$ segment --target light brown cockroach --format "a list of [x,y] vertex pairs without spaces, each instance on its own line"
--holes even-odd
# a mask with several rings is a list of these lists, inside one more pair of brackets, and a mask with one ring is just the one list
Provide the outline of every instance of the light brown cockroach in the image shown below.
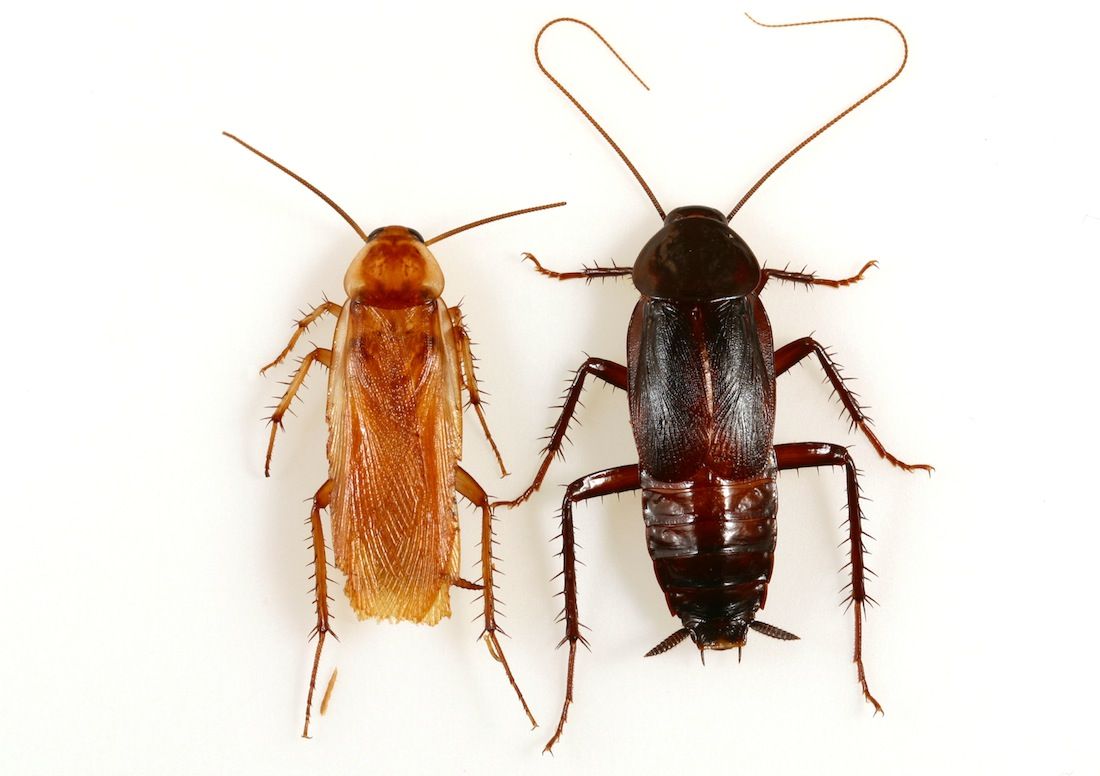
[[[531,723],[536,724],[502,651],[495,619],[491,511],[486,491],[461,467],[463,387],[504,474],[504,462],[489,431],[481,403],[469,337],[458,308],[449,308],[441,299],[445,277],[428,246],[466,230],[501,219],[564,205],[558,202],[486,217],[425,240],[418,231],[402,226],[385,226],[366,234],[341,207],[309,182],[233,135],[223,133],[312,190],[346,220],[365,242],[344,276],[345,304],[326,301],[299,320],[287,346],[261,373],[283,363],[307,328],[326,313],[338,317],[332,348],[316,348],[304,357],[270,418],[271,430],[264,471],[268,476],[274,441],[284,416],[313,363],[329,368],[327,407],[329,476],[313,497],[310,518],[313,557],[317,644],[307,696],[303,736],[307,737],[322,647],[331,631],[326,549],[320,511],[329,508],[335,565],[346,576],[345,593],[358,618],[435,624],[451,614],[450,589],[455,586],[483,592],[484,639],[493,658],[500,662]],[[481,511],[481,583],[472,583],[460,577],[456,492]]]

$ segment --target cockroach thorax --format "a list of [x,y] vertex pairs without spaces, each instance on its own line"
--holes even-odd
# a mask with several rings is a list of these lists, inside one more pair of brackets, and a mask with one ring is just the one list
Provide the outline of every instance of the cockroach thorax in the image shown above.
[[349,299],[375,307],[392,308],[413,307],[438,298],[445,287],[443,274],[435,258],[418,232],[403,226],[388,226],[371,231],[366,244],[354,258],[345,276],[344,285]]

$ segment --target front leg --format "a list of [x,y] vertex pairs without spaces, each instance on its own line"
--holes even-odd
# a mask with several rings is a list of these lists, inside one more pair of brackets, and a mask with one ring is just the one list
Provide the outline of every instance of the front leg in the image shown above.
[[318,348],[304,357],[288,386],[281,400],[274,410],[269,420],[271,427],[270,437],[265,459],[264,476],[270,476],[270,464],[277,431],[282,427],[283,418],[291,403],[304,381],[310,366],[316,361],[331,369],[332,350],[323,348]]
[[497,460],[502,476],[508,475],[502,456],[490,432],[482,406],[481,395],[476,376],[470,338],[459,307],[448,308],[456,348],[461,362],[461,378],[468,395],[470,405],[474,408],[485,435]]
[[579,271],[565,272],[558,272],[545,268],[532,253],[524,253],[523,258],[532,262],[537,272],[543,276],[562,281],[566,280],[583,279],[590,282],[594,279],[600,279],[629,276],[633,271],[631,267],[620,267],[614,265],[610,267],[602,267],[598,265],[583,268]]
[[878,266],[878,262],[873,260],[866,263],[856,275],[847,278],[837,279],[818,278],[815,273],[803,271],[799,272],[794,272],[786,270],[778,270],[765,268],[761,272],[761,279],[754,293],[759,293],[771,278],[796,284],[801,284],[809,286],[820,285],[835,288],[845,287],[856,283],[863,279],[864,274],[868,269]]
[[540,487],[555,456],[559,454],[566,437],[569,426],[576,409],[588,374],[597,377],[612,385],[625,391],[628,387],[628,375],[626,367],[607,360],[589,357],[576,372],[573,380],[564,397],[560,416],[552,428],[547,444],[543,451],[544,458],[531,484],[521,495],[510,501],[495,502],[494,506],[500,505],[514,507],[524,502]]
[[930,473],[934,470],[932,466],[924,464],[909,464],[902,461],[887,450],[877,437],[871,427],[871,421],[853,393],[849,389],[840,373],[839,368],[832,360],[825,348],[811,337],[805,337],[790,343],[775,351],[775,365],[776,377],[782,375],[803,359],[812,354],[816,355],[829,381],[839,397],[849,416],[853,425],[861,430],[879,455],[893,465],[906,471],[922,470]]
[[550,751],[561,737],[569,708],[573,700],[573,688],[577,642],[588,645],[581,633],[577,597],[575,541],[572,513],[572,504],[583,500],[636,490],[640,488],[640,471],[638,465],[627,465],[597,472],[575,481],[567,487],[562,505],[561,526],[563,573],[564,616],[567,633],[558,646],[568,643],[569,650],[565,698],[556,731],[545,746],[544,751]]
[[342,306],[326,299],[322,304],[318,306],[311,312],[296,322],[296,329],[289,342],[283,350],[273,361],[262,368],[259,372],[262,374],[281,363],[286,358],[296,345],[299,339],[309,326],[324,314],[329,313],[338,318],[342,311]]
[[876,714],[883,713],[882,707],[869,691],[862,655],[862,619],[867,603],[875,601],[866,593],[866,577],[864,533],[862,526],[862,513],[856,467],[846,448],[839,445],[819,443],[776,444],[775,449],[779,471],[812,467],[841,466],[845,469],[846,478],[848,521],[848,538],[850,554],[849,568],[851,577],[850,592],[847,601],[853,610],[855,627],[853,661],[857,666],[857,674],[865,699],[874,706]]

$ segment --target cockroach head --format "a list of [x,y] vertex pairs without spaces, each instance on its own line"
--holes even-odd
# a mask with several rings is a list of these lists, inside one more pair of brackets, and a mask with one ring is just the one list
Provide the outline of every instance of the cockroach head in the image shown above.
[[643,248],[633,267],[633,283],[644,296],[676,300],[714,300],[747,295],[755,289],[761,277],[760,266],[747,244],[728,226],[725,216],[715,209],[703,206],[688,206],[675,209],[668,214],[662,227]]
[[417,306],[439,297],[445,287],[443,274],[435,258],[425,244],[423,238],[417,231],[401,226],[388,226],[373,230],[367,237],[367,242],[352,262],[346,274],[344,283],[349,299],[371,306],[386,308],[404,308]]

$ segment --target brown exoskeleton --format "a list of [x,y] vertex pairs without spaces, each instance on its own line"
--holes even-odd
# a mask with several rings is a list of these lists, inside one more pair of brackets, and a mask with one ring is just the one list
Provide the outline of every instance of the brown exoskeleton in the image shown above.
[[564,18],[546,23],[535,40],[535,57],[542,72],[601,133],[632,171],[665,223],[642,249],[632,268],[598,267],[563,273],[550,271],[528,254],[540,274],[561,280],[630,276],[641,295],[627,329],[627,365],[589,357],[577,371],[532,484],[508,506],[522,503],[542,484],[552,460],[559,453],[588,375],[626,391],[639,462],[590,474],[568,485],[562,504],[562,521],[565,639],[569,647],[566,694],[557,729],[545,747],[549,750],[560,738],[573,695],[573,675],[578,642],[585,643],[579,623],[572,509],[577,501],[641,489],[647,542],[654,569],[671,612],[683,626],[647,654],[663,653],[690,637],[700,651],[742,649],[750,629],[778,639],[796,639],[793,634],[755,619],[766,600],[777,537],[777,473],[785,469],[843,466],[847,482],[851,581],[848,599],[855,616],[854,660],[864,697],[880,713],[881,707],[868,688],[862,657],[862,622],[867,602],[861,504],[856,467],[845,446],[823,443],[774,444],[775,378],[808,356],[816,357],[851,419],[884,459],[907,471],[932,469],[902,462],[887,451],[871,429],[869,420],[824,347],[807,336],[775,350],[770,322],[759,297],[770,279],[840,288],[859,281],[872,262],[851,278],[830,281],[807,273],[762,269],[749,246],[727,224],[766,179],[805,145],[895,79],[903,69],[909,52],[900,29],[885,19],[834,19],[768,27],[786,27],[849,21],[875,21],[891,26],[901,37],[906,57],[891,77],[806,138],[762,176],[727,215],[706,206],[682,206],[666,213],[636,168],[598,123],[544,66],[538,51],[542,36],[554,24],[571,21],[588,29],[626,66],[625,62],[594,28],[581,20]]
[[[366,234],[344,210],[309,182],[235,136],[226,135],[306,186],[339,213],[365,242],[344,276],[345,304],[326,301],[300,320],[287,346],[262,372],[281,364],[310,325],[325,314],[338,318],[332,348],[316,348],[304,357],[270,418],[271,432],[264,466],[268,476],[275,437],[312,364],[329,368],[327,409],[329,476],[313,497],[310,521],[314,567],[317,643],[307,698],[303,734],[307,738],[321,652],[327,635],[331,633],[326,551],[320,511],[330,509],[335,564],[344,575],[346,596],[359,619],[400,620],[433,625],[451,614],[450,588],[456,586],[483,592],[484,639],[492,656],[500,662],[532,725],[536,723],[513,676],[500,644],[495,614],[492,514],[486,492],[459,463],[462,451],[462,389],[466,391],[503,475],[507,473],[482,409],[469,337],[458,308],[449,308],[443,301],[444,276],[429,246],[468,229],[505,218],[564,205],[562,201],[481,219],[425,240],[418,231],[402,226],[385,226]],[[481,583],[472,583],[460,577],[456,492],[481,510]]]

